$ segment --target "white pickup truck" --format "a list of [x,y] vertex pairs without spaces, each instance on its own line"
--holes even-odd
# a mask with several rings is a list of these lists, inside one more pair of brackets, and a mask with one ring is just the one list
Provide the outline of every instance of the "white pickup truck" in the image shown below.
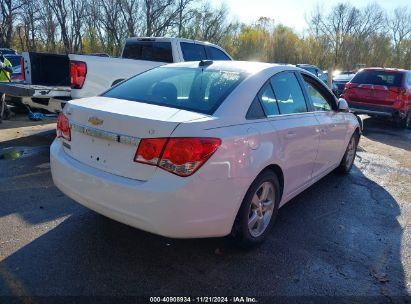
[[74,54],[64,55],[41,53],[23,52],[21,82],[0,83],[0,92],[6,93],[8,103],[22,103],[32,108],[39,108],[54,112],[60,112],[67,100],[98,95],[125,79],[155,67],[169,63],[187,61],[214,60],[232,60],[225,50],[218,46],[210,43],[180,38],[155,38],[135,37],[127,39],[123,48],[121,58],[113,58]]

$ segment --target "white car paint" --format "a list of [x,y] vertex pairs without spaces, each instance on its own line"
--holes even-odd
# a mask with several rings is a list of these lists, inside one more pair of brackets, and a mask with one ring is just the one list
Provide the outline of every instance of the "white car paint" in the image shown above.
[[[270,77],[284,71],[303,71],[295,67],[249,62],[217,62],[212,65],[213,69],[229,71],[246,71],[250,74],[225,100],[212,115],[208,115],[166,107],[104,97],[95,97],[70,101],[64,110],[71,123],[89,126],[88,118],[96,116],[105,121],[98,129],[135,138],[172,137],[214,137],[222,139],[222,144],[207,162],[191,176],[180,177],[154,166],[132,162],[138,145],[123,144],[82,134],[72,129],[72,138],[70,142],[56,138],[51,147],[51,169],[54,182],[59,189],[79,203],[104,215],[131,226],[168,237],[184,238],[225,236],[230,233],[237,213],[248,189],[257,176],[266,168],[274,165],[283,171],[283,188],[280,207],[337,167],[340,163],[350,138],[359,126],[356,118],[352,113],[338,112],[311,112],[273,116],[261,119],[247,120],[245,116],[258,91]],[[198,62],[168,65],[168,67],[198,67]]]

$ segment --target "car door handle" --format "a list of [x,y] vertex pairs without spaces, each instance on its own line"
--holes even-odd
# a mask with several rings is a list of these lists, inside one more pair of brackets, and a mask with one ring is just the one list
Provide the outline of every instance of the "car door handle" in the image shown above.
[[296,135],[297,134],[293,131],[289,131],[285,136],[286,139],[291,139],[295,137]]

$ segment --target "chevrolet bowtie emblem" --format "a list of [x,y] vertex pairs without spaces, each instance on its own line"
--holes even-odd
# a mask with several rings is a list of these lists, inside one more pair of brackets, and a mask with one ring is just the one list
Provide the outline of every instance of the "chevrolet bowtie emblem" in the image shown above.
[[88,120],[88,122],[92,123],[90,124],[97,126],[95,125],[99,125],[103,124],[103,120],[102,120],[97,117],[90,117]]

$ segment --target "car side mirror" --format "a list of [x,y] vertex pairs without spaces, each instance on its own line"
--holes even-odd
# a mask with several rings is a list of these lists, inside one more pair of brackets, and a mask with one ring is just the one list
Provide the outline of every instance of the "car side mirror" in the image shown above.
[[342,98],[339,98],[338,103],[338,110],[341,112],[349,112],[349,108],[348,104],[346,100]]

